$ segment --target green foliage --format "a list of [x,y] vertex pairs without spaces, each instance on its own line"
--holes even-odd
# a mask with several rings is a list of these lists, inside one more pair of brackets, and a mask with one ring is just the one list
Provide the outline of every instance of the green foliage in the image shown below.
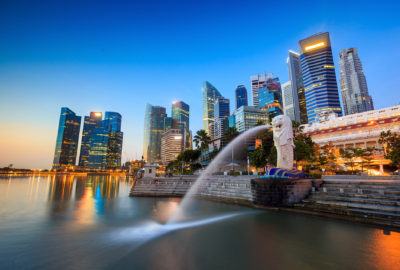
[[197,162],[202,152],[198,149],[194,150],[190,150],[186,150],[179,155],[176,160],[172,161],[167,164],[166,169],[170,171],[181,172],[186,173],[190,173],[197,169],[201,168],[201,165]]
[[195,137],[194,135],[194,140],[193,140],[196,146],[196,148],[203,150],[207,149],[209,144],[210,144],[211,140],[210,135],[209,137],[206,131],[202,129],[197,131]]
[[268,155],[268,163],[275,166],[277,165],[277,151],[275,146],[272,146],[270,149],[270,151]]
[[254,151],[249,154],[250,158],[250,164],[255,167],[258,168],[265,166],[266,162],[266,154],[263,147],[257,147]]
[[311,138],[311,137],[301,133],[299,133],[294,139],[295,148],[294,149],[294,160],[298,162],[299,161],[312,161],[315,152],[314,143]]
[[379,142],[381,144],[384,146],[385,158],[389,159],[392,163],[391,165],[399,167],[400,165],[400,136],[396,134],[391,133],[390,129],[389,131],[385,132],[381,132]]
[[227,144],[237,137],[239,134],[239,133],[235,127],[230,127],[224,132],[224,136],[226,143]]
[[266,124],[264,121],[260,120],[258,120],[255,125],[256,126],[262,126]]

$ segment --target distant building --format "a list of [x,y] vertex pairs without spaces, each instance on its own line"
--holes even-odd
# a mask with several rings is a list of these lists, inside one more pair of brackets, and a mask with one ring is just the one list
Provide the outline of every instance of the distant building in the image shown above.
[[63,167],[75,166],[76,159],[78,146],[79,136],[80,129],[81,117],[76,115],[73,111],[68,108],[64,107],[61,110],[57,137],[54,157],[53,164],[53,168],[55,169]]
[[147,104],[146,109],[144,127],[144,132],[143,155],[145,160],[150,163],[157,162],[161,162],[161,138],[166,129],[165,126],[167,116],[165,107],[155,106],[150,105],[152,104]]
[[209,135],[211,134],[209,130],[209,124],[214,122],[215,121],[214,116],[214,111],[215,99],[222,96],[218,90],[210,83],[206,80],[203,84],[202,90],[203,96],[203,128]]
[[90,116],[85,116],[83,130],[81,140],[81,144],[79,160],[79,166],[85,168],[89,167],[88,166],[89,153],[90,149],[92,134],[95,129],[96,128],[100,127],[100,124],[102,120],[102,113],[100,112],[92,112],[91,111]]
[[223,97],[219,97],[215,99],[214,114],[215,123],[214,128],[214,137],[217,138],[222,137],[224,133],[224,131],[228,128],[228,124],[225,120],[230,114],[230,100]]
[[115,169],[121,167],[121,159],[123,139],[123,132],[121,132],[121,122],[122,118],[120,114],[115,112],[105,112],[105,119],[101,122],[99,127],[96,127],[92,133],[90,151],[89,150],[88,168],[98,170],[109,169]]
[[189,117],[190,109],[189,105],[182,101],[176,101],[172,103],[172,118],[177,120],[182,123],[186,123],[186,128],[189,129]]
[[259,108],[266,108],[269,114],[269,118],[271,119],[276,116],[283,114],[282,107],[282,92],[280,83],[278,78],[271,78],[266,81],[265,86],[258,88],[258,92]]
[[170,129],[163,134],[161,141],[161,151],[162,163],[165,165],[174,160],[184,151],[186,143],[185,138],[185,130],[183,129]]
[[266,74],[266,73],[262,75],[254,75],[250,77],[251,81],[252,92],[252,96],[253,106],[258,107],[259,107],[258,89],[261,87],[265,86],[267,80],[269,79],[273,79],[273,74]]
[[342,116],[342,110],[340,104],[339,96],[336,78],[329,33],[325,31],[325,33],[315,35],[299,41],[301,69],[305,93],[308,120],[310,123],[314,122],[317,115],[325,111],[334,111],[338,116]]
[[286,103],[293,103],[293,113],[289,112],[290,115],[294,115],[294,118],[292,119],[303,124],[308,123],[307,112],[305,94],[304,90],[303,79],[300,64],[300,56],[297,52],[289,51],[289,55],[287,59],[288,70],[292,93],[291,94],[287,93],[288,98],[290,95],[292,100],[290,101],[286,97]]
[[295,120],[296,121],[295,107],[294,103],[295,103],[293,96],[294,93],[293,92],[291,80],[282,84],[282,100],[284,112],[284,115],[288,116],[291,120]]
[[228,117],[228,119],[229,127],[233,127],[236,128],[236,119],[235,121],[236,116],[234,114]]
[[236,109],[242,106],[248,106],[248,102],[247,91],[246,87],[244,85],[240,85],[236,87],[235,93]]
[[235,110],[234,115],[235,113],[235,120],[236,128],[238,132],[243,132],[255,126],[258,121],[261,121],[267,124],[268,123],[270,122],[267,110],[262,108],[251,106],[243,106]]
[[339,57],[340,79],[340,85],[342,96],[344,111],[346,115],[363,112],[367,111],[374,110],[372,98],[369,94],[365,76],[363,70],[361,62],[359,58],[357,48],[350,48],[341,51]]

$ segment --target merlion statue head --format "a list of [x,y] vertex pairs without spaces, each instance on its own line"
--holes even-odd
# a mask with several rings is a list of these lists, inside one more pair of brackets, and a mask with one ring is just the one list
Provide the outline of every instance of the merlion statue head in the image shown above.
[[280,115],[278,116],[277,116],[272,119],[273,133],[275,144],[284,145],[289,144],[293,145],[293,134],[292,123],[291,119],[287,116],[285,115]]

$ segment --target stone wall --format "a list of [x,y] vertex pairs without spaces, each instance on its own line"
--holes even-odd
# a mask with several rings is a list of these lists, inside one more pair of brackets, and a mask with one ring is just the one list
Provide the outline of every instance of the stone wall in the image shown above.
[[[287,206],[300,201],[310,192],[312,185],[312,179],[295,180],[281,179],[271,179],[253,178],[256,176],[210,176],[207,180],[203,180],[199,185],[197,195],[203,198],[241,204],[252,204],[267,206]],[[184,177],[158,178],[154,179],[141,179],[136,181],[131,191],[130,196],[163,197],[183,197],[196,180],[196,176],[186,176]]]

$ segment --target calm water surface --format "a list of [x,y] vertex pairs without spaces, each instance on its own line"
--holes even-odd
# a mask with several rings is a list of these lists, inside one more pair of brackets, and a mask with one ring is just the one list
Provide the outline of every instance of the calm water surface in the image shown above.
[[125,178],[113,177],[35,177],[0,179],[0,269],[209,269],[400,269],[400,233],[387,232],[367,226],[305,216],[262,211],[232,205],[203,201],[198,202],[185,222],[164,225],[179,203],[180,199],[128,198],[132,181]]

